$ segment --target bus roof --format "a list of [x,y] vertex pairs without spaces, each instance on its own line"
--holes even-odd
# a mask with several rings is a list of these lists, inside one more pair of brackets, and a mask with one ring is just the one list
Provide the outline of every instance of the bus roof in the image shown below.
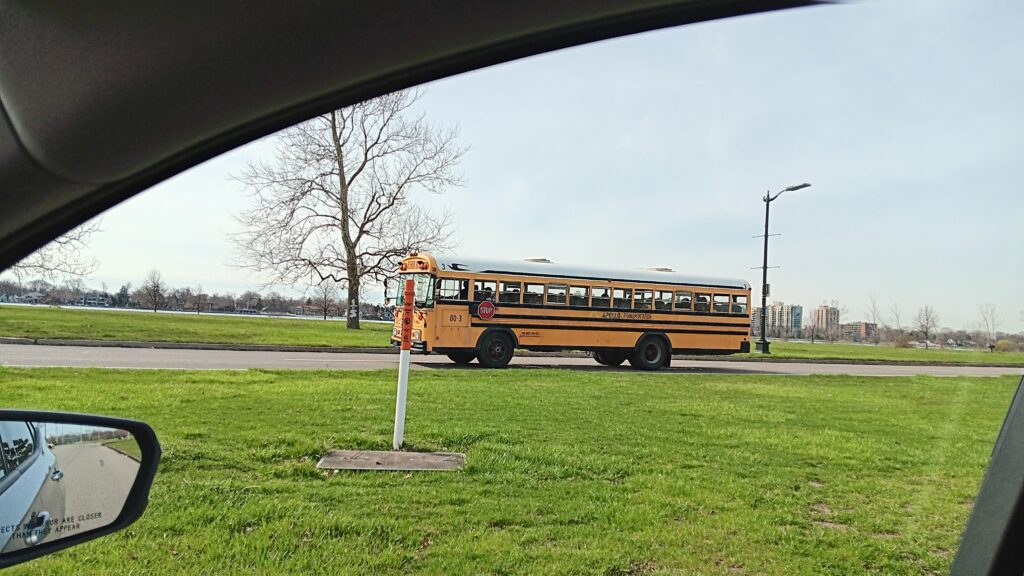
[[638,269],[632,270],[616,270],[566,265],[536,261],[496,260],[443,254],[434,256],[438,272],[451,271],[520,275],[607,281],[624,281],[628,282],[702,286],[738,289],[749,289],[750,285],[743,279],[706,277],[663,271]]

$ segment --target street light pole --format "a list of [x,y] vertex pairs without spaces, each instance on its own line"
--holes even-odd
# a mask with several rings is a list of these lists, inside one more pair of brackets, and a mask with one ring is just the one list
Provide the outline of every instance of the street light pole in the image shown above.
[[764,354],[770,354],[766,331],[767,302],[768,290],[767,274],[768,266],[768,248],[770,203],[776,199],[784,192],[800,190],[811,186],[808,182],[796,185],[790,186],[772,195],[768,190],[763,198],[765,205],[764,241],[762,275],[762,286],[761,288],[762,300],[760,326],[761,335],[760,340],[757,344],[759,351]]
[[757,348],[764,354],[770,354],[769,349],[769,345],[766,336],[766,319],[767,311],[766,307],[768,286],[767,281],[768,257],[769,219],[770,201],[771,203],[770,191],[768,191],[763,199],[765,204],[764,242],[762,274],[762,285],[761,289],[762,299],[760,326],[760,332],[761,338]]

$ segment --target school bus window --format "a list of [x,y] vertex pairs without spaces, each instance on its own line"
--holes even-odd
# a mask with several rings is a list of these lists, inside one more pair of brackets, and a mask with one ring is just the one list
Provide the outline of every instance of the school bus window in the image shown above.
[[634,309],[640,309],[649,310],[652,308],[653,296],[653,290],[641,290],[643,289],[635,291],[634,304]]
[[547,287],[547,304],[566,304],[566,298],[567,286],[559,284],[549,284]]
[[569,289],[569,304],[572,306],[588,306],[589,302],[588,295],[589,287],[583,286],[571,286]]
[[622,288],[616,288],[613,290],[614,300],[614,308],[632,308],[632,289]]
[[439,280],[438,299],[451,300],[468,300],[468,281],[457,279],[443,278]]
[[523,295],[523,304],[536,304],[538,305],[543,304],[544,292],[544,284],[538,284],[526,283]]
[[611,289],[607,287],[594,287],[592,290],[592,307],[610,308],[611,304]]
[[692,293],[688,291],[677,291],[675,294],[675,310],[691,310],[692,304]]
[[713,297],[713,311],[717,313],[728,313],[729,307],[729,295],[715,294]]
[[489,280],[474,280],[474,292],[473,297],[474,301],[493,300],[496,292],[496,282]]
[[746,314],[747,310],[747,297],[744,295],[737,295],[733,296],[732,311],[733,313]]
[[521,294],[521,282],[500,282],[499,303],[519,303]]
[[702,293],[697,293],[694,308],[696,312],[710,312],[710,294]]
[[671,310],[672,306],[672,292],[668,291],[657,291],[655,296],[655,309],[660,310]]

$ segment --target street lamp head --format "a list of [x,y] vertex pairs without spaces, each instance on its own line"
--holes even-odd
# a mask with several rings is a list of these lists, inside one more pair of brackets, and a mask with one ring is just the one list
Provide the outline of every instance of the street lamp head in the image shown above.
[[783,191],[794,191],[809,187],[812,185],[809,183],[802,183],[796,185],[790,186],[784,189]]

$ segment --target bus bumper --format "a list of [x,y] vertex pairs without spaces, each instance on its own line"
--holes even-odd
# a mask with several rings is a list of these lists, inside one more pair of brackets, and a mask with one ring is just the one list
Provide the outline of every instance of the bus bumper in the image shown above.
[[[411,344],[411,351],[419,353],[427,354],[426,342],[421,340],[414,340]],[[390,344],[391,348],[399,348],[401,344],[399,340],[391,339]]]

